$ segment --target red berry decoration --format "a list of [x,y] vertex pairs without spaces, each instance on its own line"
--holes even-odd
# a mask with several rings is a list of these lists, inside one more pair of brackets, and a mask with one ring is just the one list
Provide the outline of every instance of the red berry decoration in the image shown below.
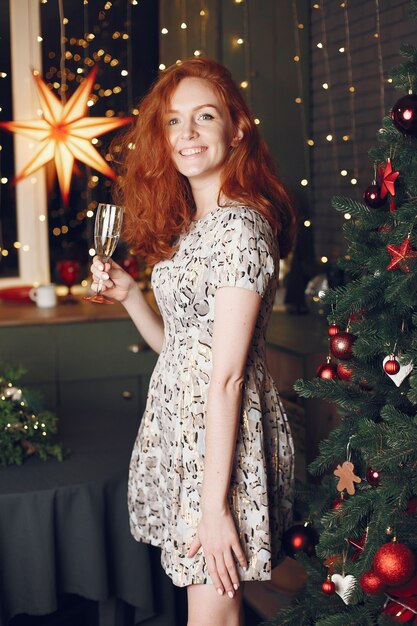
[[346,381],[350,381],[351,378],[353,374],[353,370],[352,369],[348,367],[346,363],[341,362],[337,364],[337,375],[339,379]]
[[330,337],[334,336],[340,332],[341,330],[341,329],[337,324],[333,323],[328,327],[328,334]]
[[372,595],[376,595],[382,593],[386,587],[386,583],[373,571],[364,573],[359,580],[360,585],[365,592]]
[[342,492],[339,498],[335,498],[332,503],[332,510],[336,510],[340,509],[345,499],[344,496],[344,492]]
[[353,356],[352,348],[356,338],[354,335],[348,332],[341,332],[331,338],[330,343],[330,349],[332,354],[337,358],[343,360],[350,360]]
[[363,195],[363,198],[366,204],[371,208],[379,208],[386,204],[387,197],[381,197],[381,190],[380,186],[375,183],[373,183],[366,189]]
[[337,366],[335,363],[331,363],[329,359],[327,361],[319,366],[316,371],[318,377],[325,379],[337,379]]
[[375,470],[370,467],[369,467],[366,472],[366,479],[369,484],[374,487],[378,487],[380,483],[380,473],[376,470]]
[[374,570],[377,576],[386,583],[390,585],[395,586],[404,584],[410,580],[414,573],[416,568],[416,563],[415,556],[409,547],[403,544],[393,541],[393,542],[385,544],[376,552],[374,559]]
[[407,514],[412,515],[416,514],[417,512],[417,497],[415,497],[408,501],[406,510]]
[[284,551],[288,556],[293,557],[298,552],[302,551],[309,555],[315,554],[315,546],[318,542],[319,538],[316,529],[310,524],[305,525],[303,524],[296,524],[283,533],[282,543]]
[[330,576],[328,576],[326,580],[322,583],[321,588],[323,592],[327,595],[331,595],[335,593],[336,589],[336,584],[332,581]]
[[398,359],[393,355],[392,355],[389,360],[386,361],[384,365],[384,370],[387,374],[392,375],[393,375],[397,374],[400,370],[400,363]]
[[398,100],[392,109],[391,114],[391,118],[396,128],[405,135],[417,136],[417,95],[413,94],[406,95]]

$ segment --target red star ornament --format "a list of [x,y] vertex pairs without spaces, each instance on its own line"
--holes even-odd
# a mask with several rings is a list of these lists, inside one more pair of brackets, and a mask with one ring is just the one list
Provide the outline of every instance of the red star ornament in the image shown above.
[[75,158],[109,177],[115,180],[116,174],[92,145],[91,139],[122,126],[132,122],[132,118],[128,117],[107,118],[103,117],[86,117],[90,95],[96,78],[98,68],[97,64],[65,104],[60,100],[56,96],[38,74],[34,72],[34,77],[43,115],[41,119],[18,122],[13,121],[0,123],[0,127],[12,132],[20,134],[39,141],[40,145],[34,156],[14,180],[15,184],[31,174],[54,159],[64,205],[68,203],[69,193]]
[[396,269],[400,269],[407,273],[411,271],[411,269],[407,261],[417,258],[417,252],[412,247],[410,242],[410,238],[409,236],[398,246],[389,243],[386,247],[387,250],[392,257],[392,258],[386,269],[390,271]]
[[399,171],[393,171],[391,161],[388,157],[385,169],[381,173],[380,188],[381,186],[380,196],[384,199],[388,192],[393,196],[395,196],[395,182],[398,177],[400,173]]

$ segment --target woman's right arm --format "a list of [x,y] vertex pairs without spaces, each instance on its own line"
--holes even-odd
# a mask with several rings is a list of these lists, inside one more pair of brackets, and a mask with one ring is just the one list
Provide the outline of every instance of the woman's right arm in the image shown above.
[[102,260],[95,256],[91,269],[94,280],[91,288],[97,292],[98,282],[101,278],[103,282],[102,290],[103,294],[121,302],[130,316],[133,322],[148,345],[157,353],[161,352],[164,340],[164,326],[162,318],[151,306],[147,301],[139,287],[132,277],[116,263],[112,259],[103,266]]

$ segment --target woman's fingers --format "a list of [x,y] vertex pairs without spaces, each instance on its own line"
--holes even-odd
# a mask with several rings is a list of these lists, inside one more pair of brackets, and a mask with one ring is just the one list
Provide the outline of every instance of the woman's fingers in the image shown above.
[[234,597],[236,589],[235,590],[234,584],[238,585],[238,581],[239,581],[235,566],[231,557],[231,555],[228,556],[221,553],[215,557],[216,570],[225,591],[230,598]]
[[247,560],[245,555],[242,549],[241,545],[239,541],[236,542],[236,543],[232,545],[232,549],[241,568],[246,571],[248,568]]
[[219,595],[224,595],[224,587],[221,580],[217,570],[216,563],[214,556],[211,554],[206,556],[206,561],[209,574],[212,582]]

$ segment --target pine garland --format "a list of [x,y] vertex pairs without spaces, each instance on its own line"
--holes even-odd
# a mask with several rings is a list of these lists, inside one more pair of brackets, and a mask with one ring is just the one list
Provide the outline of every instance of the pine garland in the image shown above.
[[61,444],[54,442],[54,436],[57,431],[57,417],[52,412],[39,409],[35,392],[21,388],[16,384],[23,374],[24,370],[12,370],[6,367],[0,375],[0,466],[5,466],[13,464],[21,465],[25,459],[32,455],[38,456],[42,461],[52,457],[62,461],[66,453]]

